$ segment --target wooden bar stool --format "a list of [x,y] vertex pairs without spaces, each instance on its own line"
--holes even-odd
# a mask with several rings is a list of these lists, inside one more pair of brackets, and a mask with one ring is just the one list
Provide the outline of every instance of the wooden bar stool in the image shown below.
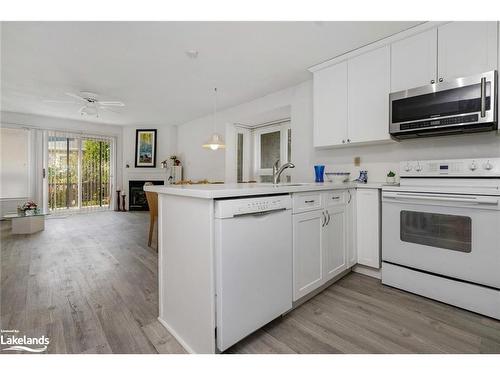
[[[155,223],[157,223],[158,213],[158,193],[154,192],[145,191],[146,196],[150,214],[150,222],[149,233],[148,246],[151,247],[151,245]],[[149,186],[154,184],[150,182],[146,182],[144,186]],[[158,241],[158,235],[157,238]]]

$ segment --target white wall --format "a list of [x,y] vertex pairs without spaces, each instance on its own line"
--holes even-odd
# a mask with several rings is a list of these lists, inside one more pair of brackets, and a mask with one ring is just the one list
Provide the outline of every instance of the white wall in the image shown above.
[[[231,170],[226,171],[225,150],[220,150],[214,151],[202,148],[202,144],[208,140],[213,131],[213,117],[210,115],[202,118],[191,121],[178,127],[178,137],[177,150],[185,168],[185,177],[194,180],[207,178],[210,180],[217,180],[229,182],[234,182],[236,178],[236,174]],[[232,124],[240,122],[254,115],[280,108],[289,105],[295,88],[289,88],[225,110],[218,112],[217,117],[217,132],[226,136],[225,131],[228,124]],[[235,151],[232,149],[231,142],[226,142],[229,148],[227,151],[229,157],[235,157]],[[234,132],[230,131],[227,136],[234,137]]]
[[[1,111],[0,114],[0,123],[2,127],[25,127],[30,129],[31,144],[29,149],[30,155],[30,175],[29,198],[35,200],[40,204],[42,201],[42,184],[41,175],[42,163],[41,159],[42,153],[42,147],[41,129],[64,130],[71,132],[94,134],[110,136],[115,138],[116,142],[116,183],[121,185],[122,177],[122,146],[122,135],[123,127],[115,125],[96,123],[59,118],[18,113]],[[12,210],[16,205],[10,205],[7,209]]]
[[[357,178],[360,169],[368,170],[369,180],[374,182],[385,181],[385,176],[390,169],[399,174],[399,162],[403,160],[490,157],[500,157],[500,136],[492,132],[409,140],[378,145],[352,146],[340,149],[317,150],[313,148],[312,135],[313,120],[312,103],[312,79],[298,85],[222,111],[218,115],[219,120],[218,131],[222,132],[226,123],[238,122],[238,118],[242,118],[278,107],[291,105],[292,151],[292,160],[297,167],[290,171],[293,181],[314,181],[313,165],[325,163],[327,171],[350,171],[352,178]],[[234,182],[234,171],[225,171],[226,164],[223,149],[215,152],[203,149],[201,145],[213,130],[210,116],[178,126],[178,151],[186,166],[186,176],[193,179],[207,178],[213,180],[218,180],[226,178],[226,182]],[[355,167],[353,161],[354,156],[361,156],[361,167]],[[227,157],[236,157],[231,149]]]

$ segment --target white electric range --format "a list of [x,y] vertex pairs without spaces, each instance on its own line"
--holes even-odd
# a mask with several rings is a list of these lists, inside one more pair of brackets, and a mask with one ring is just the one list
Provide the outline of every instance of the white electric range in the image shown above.
[[400,166],[401,186],[385,186],[382,192],[382,283],[499,319],[500,319],[500,158],[483,159],[435,160],[402,162]]

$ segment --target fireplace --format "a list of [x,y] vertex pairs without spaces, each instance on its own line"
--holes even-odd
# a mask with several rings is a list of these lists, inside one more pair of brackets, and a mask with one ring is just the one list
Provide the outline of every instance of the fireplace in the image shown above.
[[164,185],[164,181],[144,180],[129,180],[129,211],[148,211],[149,209],[145,193],[143,189],[145,183],[150,182],[156,185]]

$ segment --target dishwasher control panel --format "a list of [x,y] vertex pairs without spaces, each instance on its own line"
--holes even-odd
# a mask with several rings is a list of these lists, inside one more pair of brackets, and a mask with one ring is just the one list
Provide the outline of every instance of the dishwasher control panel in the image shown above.
[[291,209],[292,204],[290,195],[279,195],[261,196],[246,198],[220,200],[215,202],[215,218],[228,218],[242,215],[264,213],[269,211],[273,211],[287,209]]

